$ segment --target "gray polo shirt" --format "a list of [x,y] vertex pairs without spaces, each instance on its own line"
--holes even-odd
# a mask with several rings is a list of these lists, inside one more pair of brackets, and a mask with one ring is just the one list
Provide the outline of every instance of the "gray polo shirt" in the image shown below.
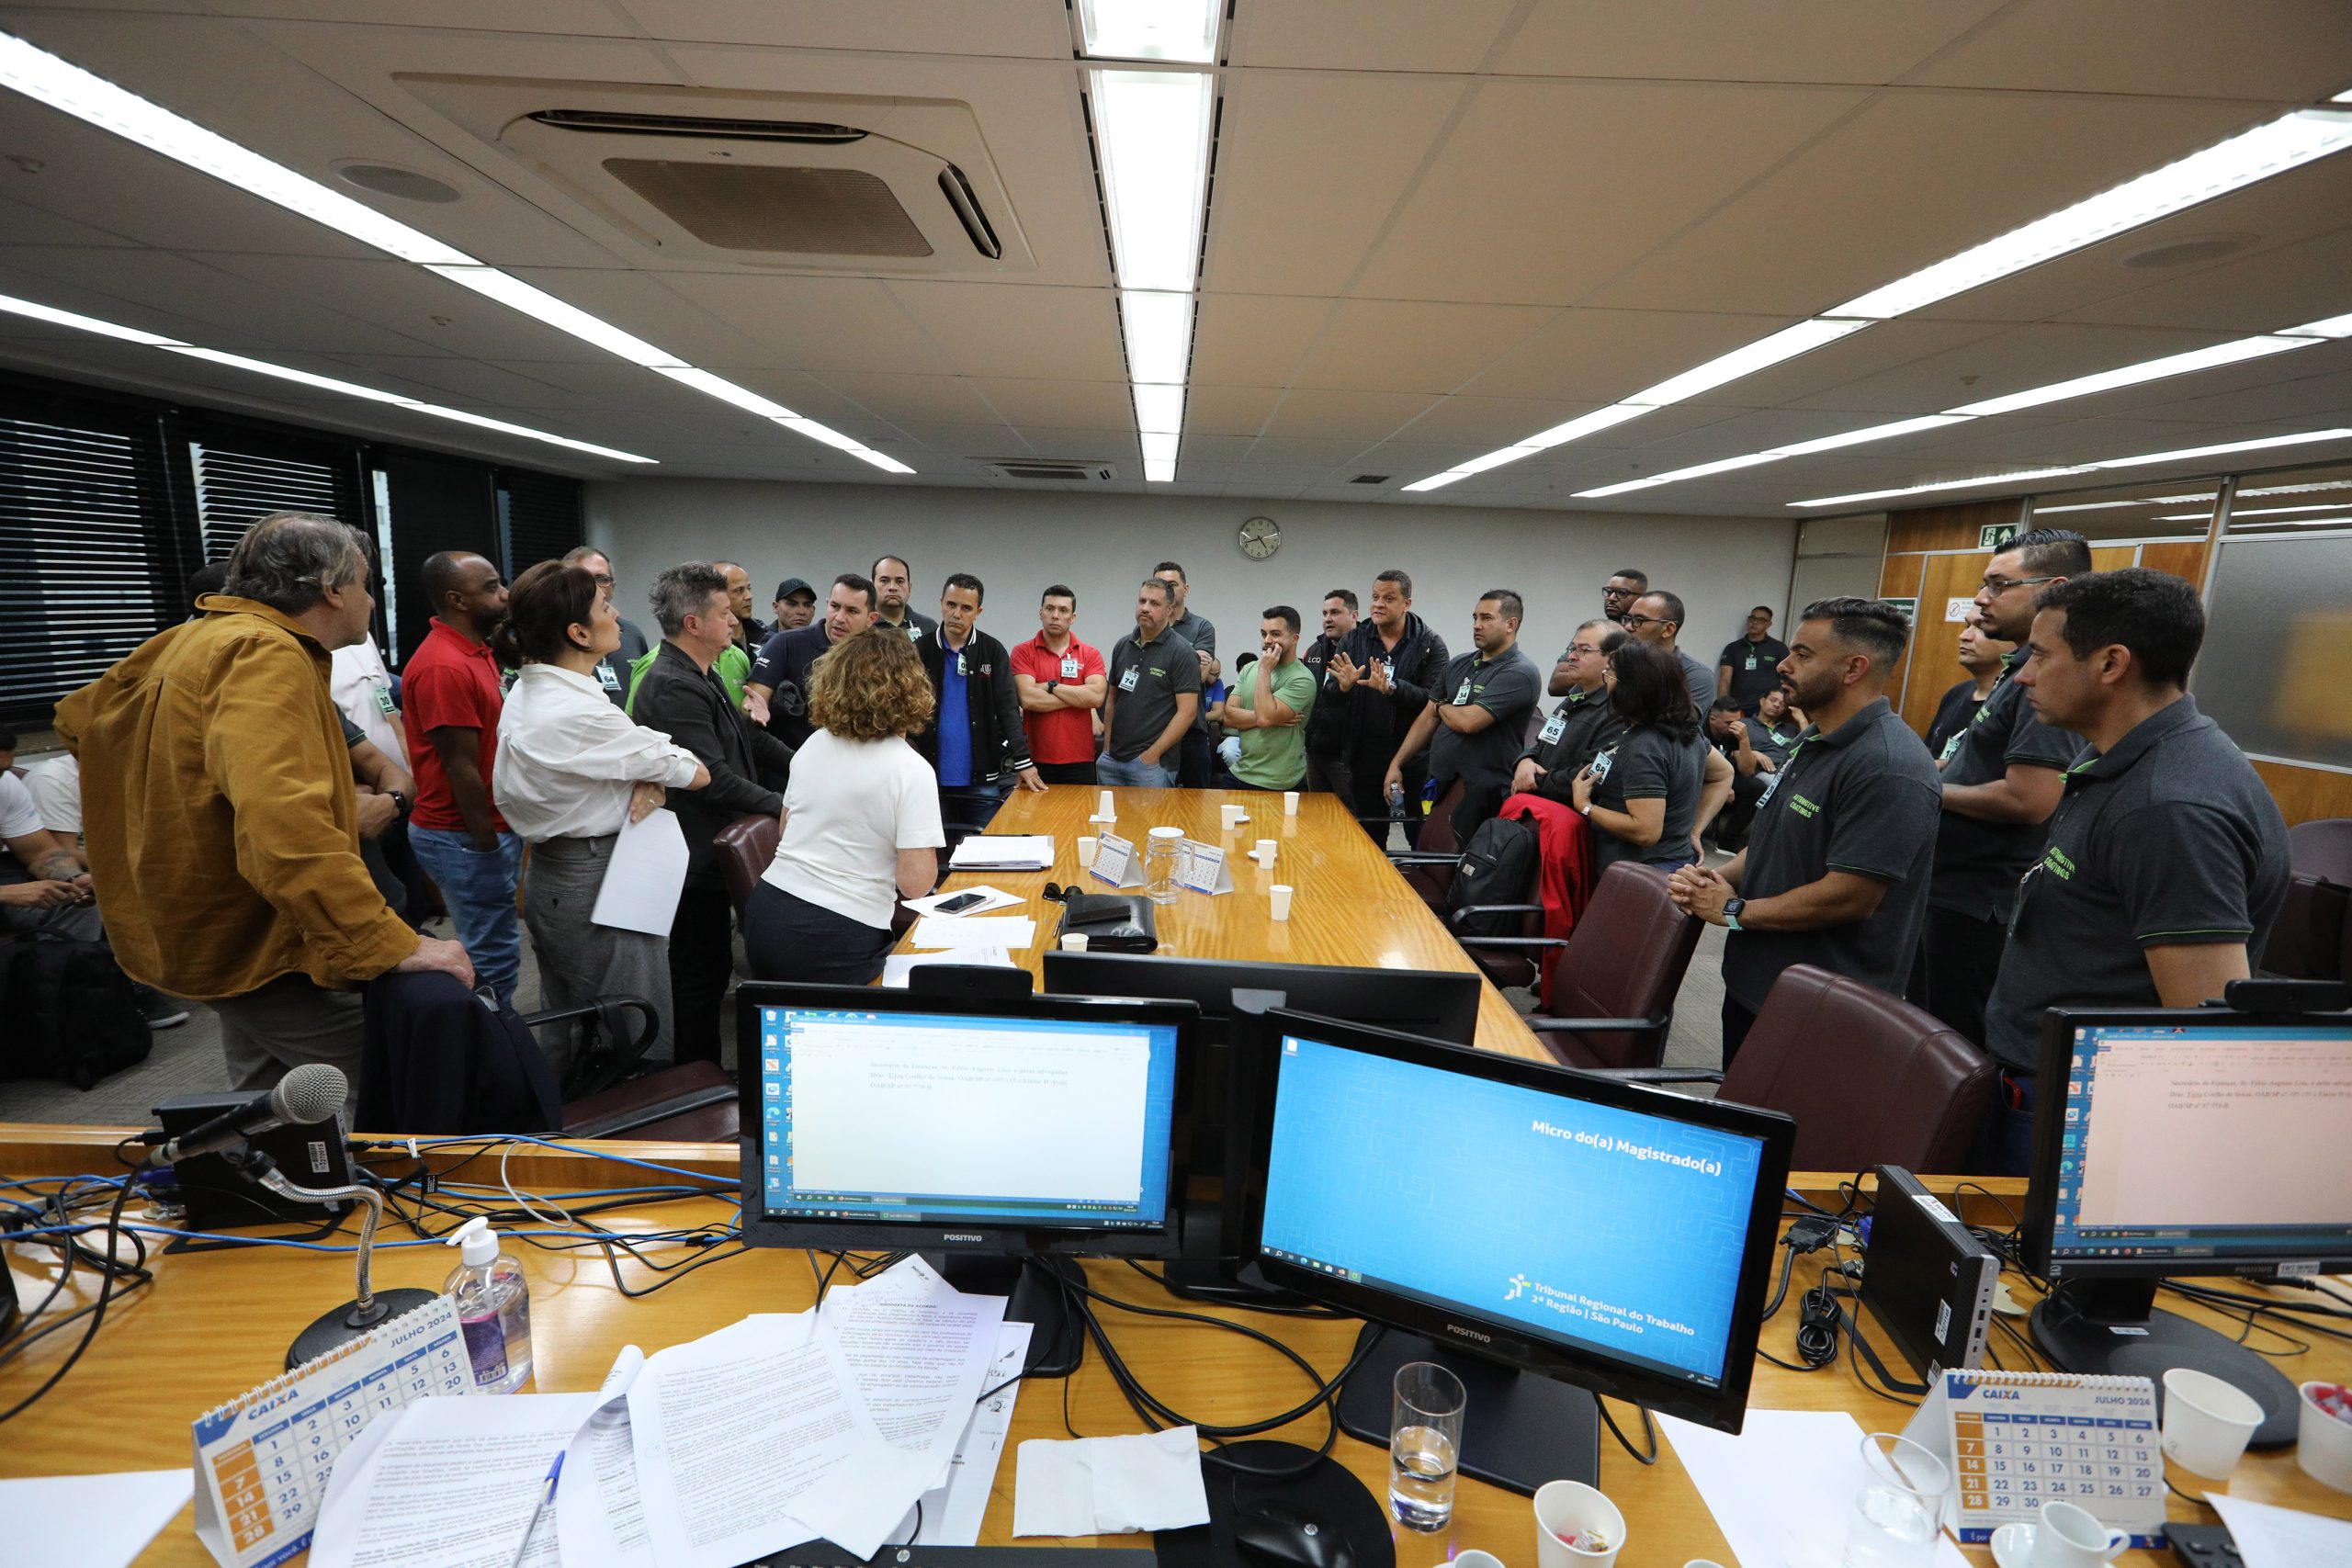
[[1542,694],[1544,680],[1516,643],[1492,661],[1472,650],[1450,660],[1432,699],[1446,705],[1484,707],[1494,715],[1493,722],[1474,734],[1458,733],[1439,720],[1429,749],[1430,775],[1442,788],[1457,775],[1474,784],[1507,785],[1523,749],[1525,727]]
[[[2018,879],[2047,842],[2047,824],[1990,823],[1945,809],[1939,824],[1929,906],[1982,920],[2007,920]],[[1954,737],[1940,775],[1943,784],[1976,785],[2002,779],[2013,762],[2064,772],[2086,749],[2081,738],[2046,726],[2037,718],[2024,689],[2010,677],[2027,654],[2022,648],[2005,658],[2003,671],[1973,721]]]
[[[1216,658],[1216,632],[1212,623],[1206,618],[1188,610],[1170,623],[1169,632],[1182,637],[1199,653],[1205,653],[1213,660]],[[1192,727],[1194,732],[1203,732],[1206,729],[1208,702],[1202,701]]]
[[1834,869],[1890,884],[1877,908],[1865,919],[1804,931],[1741,931],[1727,936],[1723,972],[1727,993],[1744,1008],[1759,1010],[1779,974],[1793,964],[1809,964],[1900,995],[1924,924],[1930,860],[1940,804],[1938,773],[1919,741],[1882,696],[1828,735],[1810,726],[1770,782],[1752,826],[1739,896],[1762,899],[1819,880]]
[[1686,742],[1654,726],[1645,725],[1627,729],[1612,749],[1593,762],[1597,776],[1591,804],[1623,813],[1632,800],[1649,798],[1664,801],[1661,838],[1645,849],[1595,827],[1591,836],[1595,875],[1618,861],[1633,861],[1670,870],[1694,862],[1691,836],[1705,775],[1707,742],[1696,735]]
[[2037,1065],[2042,1013],[2050,1007],[2160,1007],[2143,950],[2154,946],[2244,943],[2256,952],[2284,900],[2290,874],[2285,826],[2278,805],[2236,745],[2185,695],[2136,726],[2106,753],[2089,753],[2068,772],[2062,801],[2051,819],[2047,847],[2018,886],[2007,944],[1986,1010],[1986,1049],[2007,1067],[2031,1072]]
[[1192,643],[1170,630],[1144,645],[1132,631],[1114,644],[1107,671],[1113,699],[1112,728],[1105,739],[1105,754],[1116,761],[1132,761],[1157,740],[1175,716],[1178,694],[1201,691],[1200,666]]
[[1709,711],[1716,696],[1717,678],[1713,669],[1696,660],[1678,647],[1673,650],[1682,668],[1686,683],[1694,707],[1703,716]]
[[1613,712],[1609,689],[1604,685],[1589,692],[1574,687],[1548,717],[1536,738],[1521,753],[1550,772],[1563,773],[1562,786],[1605,748],[1614,744],[1624,729],[1623,720]]

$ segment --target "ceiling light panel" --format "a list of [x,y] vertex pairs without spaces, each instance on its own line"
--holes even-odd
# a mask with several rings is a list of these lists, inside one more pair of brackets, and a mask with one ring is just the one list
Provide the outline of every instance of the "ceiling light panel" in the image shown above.
[[2026,470],[1866,491],[1790,502],[1790,507],[1825,507],[1951,490],[2079,474],[2091,471],[2086,467],[2060,467]]
[[2087,466],[2102,469],[2125,468],[2228,455],[2239,452],[2352,438],[2352,427],[2340,427],[2324,430],[2157,452],[2095,462]]
[[1723,459],[1576,493],[1578,499],[1600,498],[1747,468],[1780,460],[1779,453],[1767,452]]
[[0,295],[0,311],[131,343],[311,388],[471,425],[622,462],[652,465],[654,458],[569,438],[459,410],[241,355],[211,349],[9,296]]
[[1973,416],[1959,412],[1916,417],[1772,448],[1772,455],[1784,458],[1804,456],[1887,439],[1967,422]]
[[[913,471],[907,466],[709,373],[694,369],[678,356],[345,195],[13,36],[0,33],[0,85],[449,280],[608,353],[762,416],[894,474]],[[651,459],[547,434],[483,416],[401,399],[260,362],[154,338],[150,345],[400,406],[634,463]],[[149,342],[153,335],[55,311],[39,318],[134,342]],[[16,310],[30,316],[42,307]]]
[[[2010,472],[1789,502],[1789,506],[1810,508],[1846,504],[1954,489],[1972,488],[2208,457],[2285,446],[2352,439],[2352,427],[2340,427],[2098,460],[2074,466]],[[2157,498],[2188,502],[2200,497]],[[2120,502],[2111,504],[2143,504],[2146,502]],[[2069,510],[2062,507],[2037,510]]]
[[1215,62],[1221,0],[1077,0],[1082,54],[1092,59],[1208,63]]
[[1623,403],[1654,409],[1686,400],[1703,392],[1799,355],[1872,324],[1869,321],[1819,319],[1802,321],[1719,356],[1623,400]]
[[2321,338],[2271,335],[2245,338],[2088,375],[1962,406],[1948,412],[1962,415],[1985,416],[2012,412],[2046,404],[2320,344]]
[[1123,288],[1188,291],[1193,286],[1202,233],[1209,124],[1215,80],[1204,72],[1101,70],[1091,73],[1115,270]]

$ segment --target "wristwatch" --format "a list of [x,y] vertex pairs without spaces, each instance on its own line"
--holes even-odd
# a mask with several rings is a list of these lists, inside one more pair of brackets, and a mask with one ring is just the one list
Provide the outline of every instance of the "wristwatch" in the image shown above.
[[1727,900],[1722,912],[1728,931],[1738,931],[1743,930],[1739,919],[1747,901],[1741,897],[1735,897]]
[[412,803],[405,794],[396,789],[384,792],[394,800],[399,816],[403,818],[408,816]]
[[1058,682],[1057,679],[1049,679],[1045,682],[1044,690],[1050,695],[1056,692]]

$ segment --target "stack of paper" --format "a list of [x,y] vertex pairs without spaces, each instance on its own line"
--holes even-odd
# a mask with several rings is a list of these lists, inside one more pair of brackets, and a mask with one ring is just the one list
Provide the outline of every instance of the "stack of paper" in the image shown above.
[[910,945],[920,948],[987,948],[1001,950],[1025,949],[1035,943],[1036,921],[1029,916],[999,916],[984,917],[926,915],[918,921],[909,938]]
[[997,909],[1020,905],[1025,901],[1021,897],[990,886],[983,886],[933,893],[922,897],[902,900],[903,907],[917,915],[930,915],[951,900],[978,898],[978,902],[965,904],[953,913],[967,916],[987,914]]
[[1046,870],[1055,863],[1056,841],[1051,835],[979,835],[964,838],[950,857],[950,868],[961,870]]
[[[365,1430],[336,1465],[313,1546],[313,1568],[398,1561],[405,1568],[446,1568],[520,1558],[530,1568],[721,1568],[823,1538],[863,1558],[905,1534],[922,1498],[925,1541],[976,1545],[1018,1384],[981,1403],[980,1396],[1019,1371],[1029,1325],[1002,1324],[1003,1299],[959,1293],[913,1257],[876,1280],[830,1292],[820,1311],[752,1316],[706,1337],[648,1356],[628,1348],[596,1393],[421,1401]],[[554,1504],[531,1523],[557,1454],[564,1458]]]
[[944,951],[888,955],[880,983],[887,988],[909,988],[911,976],[915,969],[940,964],[1012,968],[1017,967],[1009,953],[1001,947],[976,946],[949,948]]

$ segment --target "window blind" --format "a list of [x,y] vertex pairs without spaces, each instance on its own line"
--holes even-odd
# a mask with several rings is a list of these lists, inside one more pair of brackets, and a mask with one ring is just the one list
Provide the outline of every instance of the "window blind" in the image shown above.
[[352,483],[340,472],[345,465],[331,460],[331,455],[255,442],[226,445],[191,438],[189,451],[205,560],[225,560],[254,521],[278,511],[304,511],[356,524],[359,520]]
[[584,541],[583,486],[575,479],[502,468],[497,477],[500,533],[506,558],[503,565],[509,581],[531,565],[559,558]]

